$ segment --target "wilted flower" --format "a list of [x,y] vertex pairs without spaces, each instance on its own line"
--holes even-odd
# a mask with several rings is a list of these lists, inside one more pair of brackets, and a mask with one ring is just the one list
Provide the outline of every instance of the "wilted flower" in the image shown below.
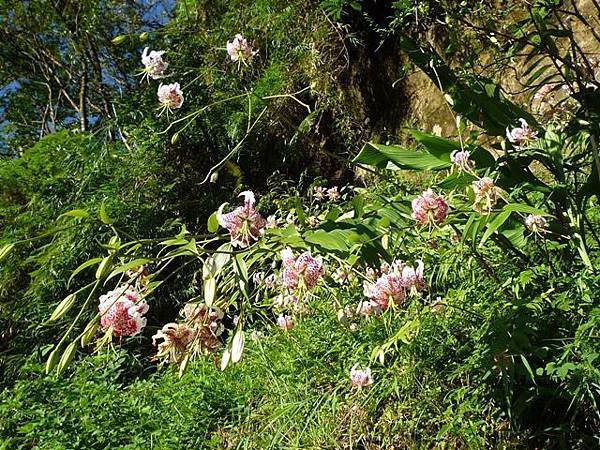
[[348,324],[349,320],[350,319],[354,317],[356,313],[352,307],[348,306],[338,310],[337,315],[338,321],[343,324]]
[[158,79],[164,76],[164,73],[168,67],[168,63],[163,60],[162,55],[166,52],[162,51],[149,51],[149,47],[146,47],[143,52],[141,57],[142,63],[145,67],[145,72],[150,78],[154,79]]
[[380,266],[380,270],[379,268],[380,273],[384,274],[389,273],[392,269],[391,265],[389,263],[385,262],[383,262]]
[[534,233],[539,232],[545,231],[547,223],[544,217],[537,215],[531,214],[526,217],[525,222],[527,228]]
[[365,272],[365,277],[369,280],[374,281],[376,278],[377,280],[377,272],[371,267],[366,267]]
[[[205,304],[201,303],[187,303],[182,310],[183,315],[187,322],[195,326],[202,325],[209,323],[216,323],[224,317],[224,313],[221,309],[214,306],[209,307]],[[221,329],[221,327],[216,327],[211,324],[211,328],[216,328]]]
[[337,185],[328,189],[327,190],[327,196],[331,201],[335,201],[339,200],[340,196]]
[[233,62],[244,61],[251,58],[254,54],[251,47],[248,43],[246,39],[240,34],[236,34],[232,42],[228,41],[226,46],[228,54]]
[[355,275],[354,274],[350,268],[346,269],[342,268],[338,268],[332,275],[332,277],[337,283],[342,284],[353,281],[355,279]]
[[164,108],[173,109],[177,109],[181,107],[184,100],[183,93],[180,87],[179,83],[174,83],[165,85],[161,84],[158,89],[157,93],[159,101]]
[[472,185],[475,195],[475,201],[473,207],[476,211],[482,214],[489,214],[497,202],[499,195],[499,191],[490,177],[484,177],[473,182]]
[[272,288],[276,286],[278,281],[278,279],[275,274],[271,274],[264,279],[264,283],[267,288]]
[[112,334],[118,336],[133,336],[139,333],[146,325],[147,321],[145,317],[141,317],[149,310],[148,304],[141,298],[140,294],[134,287],[124,285],[114,290],[108,292],[99,298],[99,311],[101,316],[100,320],[103,331],[110,329]]
[[433,313],[440,313],[445,311],[445,306],[440,296],[439,296],[431,303],[430,308]]
[[362,387],[368,386],[372,384],[373,380],[371,370],[369,367],[363,369],[359,368],[358,363],[351,368],[350,372],[350,376],[353,386]]
[[315,187],[314,188],[314,198],[319,200],[325,198],[325,197],[327,194],[327,189],[321,186],[317,186]]
[[217,212],[217,217],[218,223],[229,231],[233,246],[243,248],[247,247],[254,241],[258,240],[263,233],[266,226],[266,221],[255,208],[255,199],[254,194],[250,191],[245,191],[240,194],[244,199],[244,205],[240,206],[230,213],[224,214],[222,212],[225,204],[222,205]]
[[214,351],[222,344],[218,338],[224,330],[224,326],[220,322],[224,315],[221,309],[214,306],[209,307],[205,304],[189,303],[184,306],[182,312],[187,324],[194,332],[193,350],[198,352],[201,351]]
[[295,327],[295,323],[289,315],[280,315],[277,319],[277,323],[278,327],[285,331],[289,331]]
[[525,119],[521,118],[519,119],[521,126],[513,129],[509,131],[508,127],[506,131],[508,140],[512,143],[519,147],[525,145],[530,142],[536,139],[538,134],[537,131],[532,130],[529,126]]
[[195,339],[196,331],[185,324],[169,323],[162,327],[152,338],[153,345],[157,345],[159,339],[164,340],[158,346],[158,352],[154,359],[167,358],[171,362],[178,363],[182,360],[187,350],[188,345]]
[[436,195],[430,188],[412,201],[413,218],[418,221],[421,225],[432,224],[438,224],[447,218],[449,208],[442,196]]
[[426,285],[424,278],[424,263],[420,260],[416,260],[417,264],[416,268],[412,267],[406,266],[402,269],[401,283],[404,288],[408,290],[413,294],[415,294],[425,289]]
[[470,152],[467,150],[454,150],[450,156],[452,163],[460,170],[466,172],[471,172],[475,166],[475,162],[470,159]]
[[255,330],[254,330],[251,332],[250,339],[254,342],[258,341],[264,337],[262,332]]
[[309,216],[307,219],[307,223],[310,228],[315,228],[319,226],[320,222],[320,221],[317,217],[313,216]]
[[281,254],[283,263],[282,282],[286,288],[293,290],[299,287],[304,287],[308,289],[312,289],[326,272],[321,257],[314,258],[309,251],[302,253],[296,260],[291,249],[284,249]]
[[133,267],[127,271],[127,276],[131,278],[136,278],[143,277],[148,275],[148,271],[146,266],[144,265]]
[[278,308],[283,308],[292,307],[298,304],[298,299],[296,296],[287,294],[281,293],[275,299],[273,303],[273,307]]
[[257,285],[261,285],[264,284],[265,280],[264,272],[257,272],[255,273],[254,273],[252,278],[254,283]]

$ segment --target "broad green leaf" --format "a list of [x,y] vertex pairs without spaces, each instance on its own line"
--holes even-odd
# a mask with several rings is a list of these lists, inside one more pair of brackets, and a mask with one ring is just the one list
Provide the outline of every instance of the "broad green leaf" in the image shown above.
[[179,246],[188,244],[189,242],[187,239],[178,237],[177,238],[165,240],[160,243],[161,245],[170,246]]
[[75,302],[76,298],[76,294],[70,294],[63,299],[55,309],[51,315],[49,322],[55,321],[59,319],[63,316],[71,309]]
[[502,230],[501,234],[505,236],[515,247],[519,248],[523,247],[526,243],[526,239],[524,233],[525,228],[520,225],[513,229]]
[[234,270],[237,276],[239,288],[246,298],[248,298],[247,286],[248,284],[248,270],[247,265],[243,258],[242,254],[237,254],[235,257],[235,261]]
[[464,172],[456,172],[451,174],[439,183],[438,187],[444,190],[461,189],[471,185],[477,178],[474,176]]
[[304,238],[306,242],[317,245],[326,249],[333,250],[344,251],[348,250],[348,233],[341,230],[323,231],[325,230],[319,230],[305,233]]
[[353,162],[370,165],[381,168],[386,168],[388,162],[392,162],[396,166],[401,169],[426,170],[439,170],[451,167],[450,163],[439,159],[428,153],[405,149],[398,146],[390,146],[372,143],[366,143],[363,147],[358,155],[354,158]]
[[450,163],[450,154],[456,150],[461,150],[461,143],[453,141],[434,135],[422,132],[418,130],[411,130],[410,132],[413,137],[426,148],[429,153],[439,159]]
[[352,200],[352,205],[355,213],[355,217],[359,219],[363,216],[364,210],[365,200],[363,195],[356,195]]
[[[460,142],[454,141],[416,130],[411,130],[412,136],[426,148],[427,152],[439,159],[446,162],[450,162],[450,154],[454,151],[463,149],[463,145]],[[491,153],[482,147],[466,144],[464,149],[470,151],[472,160],[476,163],[476,168],[484,168],[491,167],[495,164],[495,160]]]

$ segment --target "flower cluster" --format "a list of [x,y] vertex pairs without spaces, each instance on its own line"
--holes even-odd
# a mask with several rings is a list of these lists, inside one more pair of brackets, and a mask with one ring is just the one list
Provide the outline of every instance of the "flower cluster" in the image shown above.
[[292,249],[286,248],[281,253],[283,265],[282,278],[283,285],[289,290],[304,289],[312,289],[325,274],[325,268],[321,257],[314,258],[309,251],[303,253],[295,259]]
[[529,125],[525,119],[521,118],[519,119],[521,126],[513,129],[509,131],[509,129],[506,130],[508,140],[515,145],[519,147],[522,147],[533,141],[537,139],[538,132],[532,129],[531,129]]
[[470,152],[467,150],[454,150],[450,156],[452,163],[460,170],[466,172],[472,172],[475,166],[475,162],[470,159]]
[[416,267],[407,266],[403,261],[394,261],[391,266],[384,266],[380,272],[380,276],[374,281],[365,281],[363,285],[363,291],[365,296],[369,299],[371,304],[361,304],[359,308],[361,314],[365,315],[369,315],[378,309],[386,309],[392,304],[401,304],[407,295],[411,294],[415,295],[425,289],[426,285],[424,278],[424,266],[423,262],[419,260]]
[[174,83],[165,85],[161,84],[158,89],[157,93],[159,101],[163,107],[163,108],[171,110],[180,108],[182,105],[184,100],[183,93],[180,87],[179,83]]
[[492,210],[500,196],[500,190],[495,185],[493,180],[488,177],[484,177],[477,180],[472,183],[472,187],[475,195],[475,200],[473,206],[474,210],[482,214],[489,214]]
[[255,52],[253,52],[251,47],[246,40],[242,35],[238,33],[231,42],[228,40],[226,48],[227,52],[233,62],[237,62],[239,61],[244,62],[254,56]]
[[438,224],[447,219],[449,207],[444,198],[435,194],[430,188],[412,201],[413,218],[418,221],[422,225],[432,224],[434,225]]
[[233,211],[223,215],[224,203],[217,212],[217,218],[219,225],[227,229],[230,234],[233,246],[243,248],[248,247],[253,241],[257,241],[264,232],[267,222],[255,208],[255,195],[250,191],[245,191],[240,194],[244,199],[244,204],[238,207]]
[[139,291],[131,286],[123,285],[114,290],[108,292],[99,298],[99,311],[101,316],[100,320],[101,326],[104,331],[110,330],[110,333],[119,337],[137,335],[146,326],[147,320],[143,315],[148,311],[149,307],[145,300],[143,300]]
[[326,198],[331,201],[338,201],[341,196],[338,187],[334,186],[330,188],[326,188],[321,186],[315,186],[313,195],[316,200],[322,200]]
[[169,64],[163,60],[162,55],[166,52],[162,51],[149,51],[149,47],[146,47],[143,52],[141,57],[142,63],[145,67],[144,72],[151,78],[156,80],[163,77],[166,70]]
[[276,287],[279,281],[275,274],[271,274],[266,277],[264,272],[257,272],[253,274],[253,281],[256,285],[260,286],[264,286],[270,289]]
[[188,355],[214,352],[221,344],[219,337],[225,329],[220,322],[223,317],[223,312],[215,307],[209,307],[204,304],[197,304],[187,303],[181,312],[185,319],[185,323],[168,323],[152,337],[153,344],[159,347],[154,359],[161,359],[178,364]]

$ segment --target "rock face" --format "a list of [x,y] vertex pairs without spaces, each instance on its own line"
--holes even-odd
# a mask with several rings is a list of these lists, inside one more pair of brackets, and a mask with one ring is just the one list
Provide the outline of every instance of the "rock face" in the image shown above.
[[[441,92],[432,80],[419,69],[396,81],[395,90],[400,91],[405,102],[402,122],[408,124],[418,124],[422,130],[451,137],[456,132],[455,121]],[[474,67],[474,71],[490,78],[499,84],[506,96],[518,105],[526,105],[530,108],[535,90],[524,90],[528,79],[534,71],[543,66],[548,66],[547,71],[534,82],[539,84],[544,80],[560,82],[561,80],[555,66],[549,58],[538,59],[532,55],[532,47],[525,47],[518,57],[511,58],[507,67],[500,71],[494,69],[494,60],[505,55],[499,55],[494,41],[490,39],[489,43],[482,44],[483,49]],[[600,33],[594,31],[600,27],[600,16],[594,0],[571,1],[569,7],[574,16],[561,19],[564,25],[571,28],[577,44],[588,57],[600,57]],[[443,57],[444,36],[434,30],[429,35],[430,44]],[[558,51],[564,54],[570,49],[568,39],[558,40]],[[523,11],[516,11],[510,16],[511,21],[520,18],[519,14],[527,14]],[[445,61],[450,67],[457,68],[462,61]],[[535,62],[535,70],[530,69]],[[596,70],[596,79],[600,71]],[[554,74],[554,78],[547,78]],[[392,129],[392,125],[387,126]]]

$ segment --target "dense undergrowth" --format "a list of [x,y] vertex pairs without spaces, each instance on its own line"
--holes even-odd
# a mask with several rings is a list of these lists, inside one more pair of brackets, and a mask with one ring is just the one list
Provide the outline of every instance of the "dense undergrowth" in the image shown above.
[[[593,31],[597,4],[540,1],[528,6],[512,1],[499,10],[493,2],[380,2],[333,0],[309,2],[272,0],[147,2],[134,8],[110,1],[55,4],[40,0],[17,5],[0,1],[3,25],[14,34],[14,45],[2,46],[2,62],[26,61],[0,66],[4,94],[0,175],[0,449],[345,448],[595,448],[600,441],[600,385],[598,328],[600,324],[599,87],[600,38]],[[452,131],[444,138],[404,115],[411,95],[444,96]],[[403,82],[418,70],[431,80],[428,92],[405,92]],[[165,52],[157,63],[139,58],[145,46]],[[158,17],[150,6],[158,4],[168,17]]]

